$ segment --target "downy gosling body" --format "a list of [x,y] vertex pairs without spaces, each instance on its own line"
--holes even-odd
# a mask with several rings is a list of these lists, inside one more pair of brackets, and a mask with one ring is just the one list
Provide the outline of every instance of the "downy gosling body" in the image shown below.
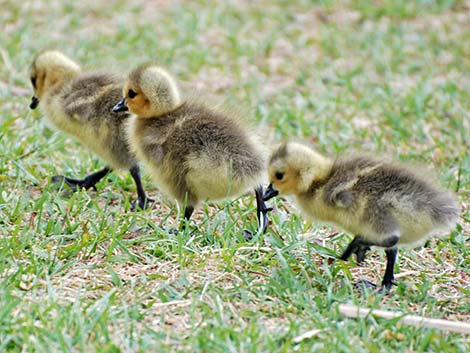
[[257,204],[257,214],[260,227],[265,231],[268,224],[267,210],[262,199],[263,195],[262,181],[266,178],[266,159],[260,148],[260,144],[252,133],[236,117],[225,114],[205,105],[182,100],[176,83],[169,73],[156,65],[148,64],[140,67],[131,72],[123,90],[123,99],[115,106],[114,111],[128,110],[136,115],[130,121],[128,132],[130,144],[137,157],[146,167],[160,189],[166,194],[172,197],[185,206],[184,217],[188,221],[200,201],[221,199],[240,194],[250,189],[255,189]]
[[268,172],[271,183],[266,192],[264,200],[274,197],[278,193],[295,195],[297,202],[306,214],[317,220],[337,224],[355,236],[340,258],[346,261],[352,254],[356,254],[358,262],[362,261],[366,252],[370,246],[385,247],[387,263],[382,285],[387,291],[391,288],[394,277],[393,273],[397,254],[397,247],[423,242],[427,236],[437,231],[447,231],[455,226],[459,213],[458,207],[451,194],[439,189],[431,183],[402,166],[379,161],[368,157],[355,157],[333,160],[328,159],[305,145],[293,142],[289,142],[281,145],[273,152],[269,163]]
[[74,137],[108,163],[106,167],[82,179],[75,179],[58,175],[52,178],[53,182],[63,181],[71,187],[74,191],[81,188],[95,188],[95,184],[114,169],[129,170],[136,184],[138,196],[138,206],[143,209],[149,200],[146,195],[141,182],[140,171],[136,158],[130,150],[125,132],[125,125],[131,115],[124,112],[112,112],[115,101],[120,99],[124,80],[111,73],[82,73],[79,65],[59,51],[43,51],[37,55],[31,66],[30,75],[34,93],[30,106],[31,110],[40,107],[50,125]]

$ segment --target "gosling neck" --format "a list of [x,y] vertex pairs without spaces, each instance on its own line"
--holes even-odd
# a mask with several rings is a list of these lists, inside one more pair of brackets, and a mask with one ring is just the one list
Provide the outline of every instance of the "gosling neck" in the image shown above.
[[300,174],[298,190],[298,195],[302,194],[311,193],[315,191],[326,183],[331,172],[333,165],[333,161],[325,157],[321,157],[321,161],[317,159],[315,164],[310,164],[303,169],[299,174]]

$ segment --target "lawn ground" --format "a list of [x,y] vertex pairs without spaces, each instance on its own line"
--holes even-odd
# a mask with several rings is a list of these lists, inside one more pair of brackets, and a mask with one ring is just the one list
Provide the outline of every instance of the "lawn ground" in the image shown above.
[[[470,352],[470,336],[405,326],[394,320],[344,318],[337,310],[341,303],[470,322],[470,1],[435,0],[333,1],[229,1],[225,2],[119,1],[6,1],[0,3],[0,352],[452,352]],[[109,68],[125,73],[140,63],[152,60],[168,68],[181,81],[185,91],[214,99],[250,115],[268,145],[292,136],[309,140],[325,155],[361,150],[432,168],[442,186],[455,191],[462,212],[457,229],[418,248],[401,250],[396,268],[398,284],[387,297],[359,292],[352,285],[360,277],[379,282],[385,266],[383,250],[372,251],[365,265],[329,261],[329,255],[340,252],[352,237],[338,229],[306,221],[289,199],[276,199],[269,233],[246,242],[241,230],[256,227],[253,195],[217,204],[206,203],[197,212],[189,231],[175,235],[166,231],[180,220],[177,207],[158,193],[157,187],[146,175],[143,185],[157,201],[151,210],[130,212],[130,203],[135,197],[134,184],[128,173],[113,173],[98,185],[98,190],[66,195],[49,182],[52,175],[82,176],[104,165],[77,142],[46,126],[40,112],[28,110],[31,89],[27,70],[35,53],[45,48],[58,48],[88,68]]]

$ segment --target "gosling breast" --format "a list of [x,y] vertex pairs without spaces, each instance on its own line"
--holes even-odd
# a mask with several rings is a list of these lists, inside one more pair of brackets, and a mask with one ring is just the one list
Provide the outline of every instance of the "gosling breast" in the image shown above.
[[182,202],[187,196],[189,204],[194,204],[203,199],[221,199],[241,193],[260,184],[264,178],[265,170],[265,160],[263,154],[258,147],[256,139],[251,133],[230,117],[198,104],[186,102],[171,112],[154,118],[134,118],[129,131],[131,145],[136,154],[149,168],[153,177],[164,191]]

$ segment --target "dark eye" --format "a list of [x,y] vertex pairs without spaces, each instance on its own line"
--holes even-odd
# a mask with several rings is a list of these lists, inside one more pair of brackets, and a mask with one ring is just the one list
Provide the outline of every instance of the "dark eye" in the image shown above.
[[137,93],[131,89],[128,91],[128,97],[131,99],[135,98],[137,95]]
[[277,173],[276,171],[275,176],[277,180],[282,180],[284,177],[284,173],[278,172]]
[[36,88],[36,77],[31,77],[31,81],[33,88]]

